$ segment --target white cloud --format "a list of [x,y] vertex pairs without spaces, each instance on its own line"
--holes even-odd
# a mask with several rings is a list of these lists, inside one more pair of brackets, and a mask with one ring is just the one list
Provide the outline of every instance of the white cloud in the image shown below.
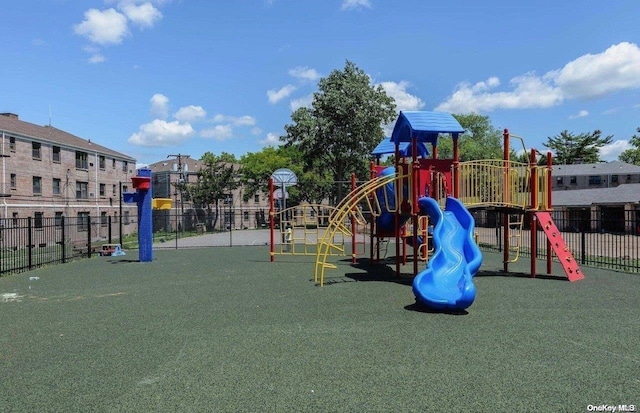
[[176,120],[183,122],[193,122],[202,119],[206,117],[206,111],[200,106],[189,105],[189,106],[182,107],[173,115]]
[[381,82],[380,84],[383,88],[388,96],[394,98],[396,104],[396,108],[398,111],[402,110],[406,111],[419,110],[423,108],[426,104],[420,98],[411,94],[406,90],[410,85],[410,83],[406,81],[395,82],[391,81]]
[[640,87],[640,50],[636,44],[623,42],[612,46],[603,52],[595,55],[589,54],[584,55],[566,64],[557,74],[555,81],[567,97],[585,99],[601,97],[622,90]]
[[292,85],[286,85],[278,90],[272,89],[267,92],[268,99],[271,104],[274,104],[285,98],[289,97],[296,89],[296,87]]
[[256,122],[255,118],[248,115],[245,115],[238,117],[227,115],[220,114],[216,114],[213,119],[214,122],[222,123],[222,122],[226,123],[230,123],[236,126],[253,126]]
[[587,117],[589,114],[589,112],[585,110],[580,110],[577,114],[569,116],[569,119],[574,119],[578,118]]
[[217,125],[212,128],[205,129],[200,132],[200,136],[204,138],[212,138],[216,140],[221,141],[225,140],[233,136],[233,130],[230,124],[224,125]]
[[343,0],[342,3],[341,9],[344,10],[359,9],[366,8],[370,8],[372,7],[371,2],[370,0]]
[[128,2],[122,2],[119,7],[129,20],[133,23],[143,28],[151,27],[163,17],[161,12],[150,3],[145,3],[138,5]]
[[262,133],[262,129],[258,127],[255,127],[251,129],[250,133],[253,135],[260,135]]
[[448,99],[437,106],[434,110],[462,113],[489,111],[500,109],[543,108],[554,106],[562,102],[563,98],[561,90],[553,84],[547,76],[540,77],[532,73],[528,73],[511,79],[510,84],[514,89],[509,92],[490,92],[501,83],[497,77],[491,77],[485,82],[479,82],[473,85],[465,82],[458,85],[455,91]]
[[499,79],[493,77],[484,82],[479,82],[473,85],[465,82],[459,84],[452,95],[437,106],[436,110],[462,113],[490,111],[498,109],[547,108],[561,104],[565,99],[588,99],[600,97],[627,89],[640,88],[640,48],[635,44],[623,42],[609,48],[600,54],[586,54],[566,64],[563,68],[551,71],[540,77],[532,72],[510,79],[511,91],[492,91],[500,85]]
[[106,61],[106,60],[105,56],[99,53],[94,53],[88,60],[88,62],[92,64],[102,63],[102,62]]
[[91,42],[102,45],[114,44],[118,44],[122,42],[123,38],[129,34],[126,16],[112,8],[101,11],[96,9],[90,9],[86,11],[84,15],[85,19],[80,23],[74,26],[75,33],[88,38]]
[[281,142],[279,139],[279,135],[278,135],[274,133],[268,133],[265,139],[260,140],[259,143],[263,146],[279,146]]
[[289,70],[289,75],[304,80],[315,81],[321,77],[319,73],[315,69],[306,67],[300,66]]
[[610,161],[617,160],[619,155],[624,151],[632,148],[632,147],[627,140],[618,140],[611,143],[600,148],[600,155],[602,159],[606,161]]
[[182,143],[193,135],[194,131],[191,125],[187,123],[181,123],[177,121],[168,122],[160,119],[156,119],[151,122],[141,125],[139,131],[131,136],[127,141],[133,145],[149,147],[157,147],[177,145]]
[[151,113],[156,116],[162,119],[167,118],[168,114],[168,105],[169,99],[162,94],[154,94],[150,100],[151,106]]
[[300,108],[301,107],[311,107],[313,100],[314,96],[312,92],[311,94],[304,96],[300,98],[291,100],[290,105],[291,110],[294,111]]

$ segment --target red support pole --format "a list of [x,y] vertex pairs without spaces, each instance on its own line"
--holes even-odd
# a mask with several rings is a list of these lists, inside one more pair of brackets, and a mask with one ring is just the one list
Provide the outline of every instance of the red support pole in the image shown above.
[[453,140],[453,174],[452,179],[453,195],[455,198],[459,198],[459,149],[458,138],[457,133]]
[[536,152],[534,148],[531,151],[529,166],[530,164],[530,207],[531,211],[530,222],[531,248],[531,263],[530,267],[531,273],[531,277],[536,277],[537,246],[537,219],[535,212],[538,208],[538,179],[537,175]]
[[[547,204],[546,206],[547,210],[551,212],[552,208],[552,153],[547,151],[547,177],[548,177],[546,185],[547,199]],[[547,274],[551,274],[552,270],[552,246],[551,241],[547,236]]]
[[395,158],[396,178],[394,182],[394,189],[396,193],[397,204],[395,205],[396,209],[394,216],[395,249],[396,272],[396,276],[400,276],[400,228],[399,228],[401,204],[402,204],[402,191],[398,187],[402,184],[398,176],[403,173],[400,169],[400,158],[399,143],[395,141]]
[[[350,219],[351,223],[352,241],[352,264],[356,264],[357,260],[356,259],[356,221],[354,215],[355,214],[351,214]],[[351,173],[351,194],[356,188],[356,178],[355,173]],[[357,208],[357,205],[354,207]]]
[[418,246],[417,242],[418,238],[418,187],[419,165],[417,146],[418,142],[416,137],[412,137],[412,168],[409,185],[411,185],[412,191],[411,209],[412,225],[412,230],[413,260],[413,276],[417,275],[418,271]]
[[274,263],[275,257],[274,232],[274,219],[275,215],[274,206],[274,185],[273,178],[269,178],[269,210],[270,232],[270,261]]
[[[503,193],[505,204],[509,204],[510,192],[510,176],[509,153],[510,149],[509,144],[509,133],[508,129],[504,129],[503,138],[503,160],[505,161]],[[508,210],[506,210],[503,216],[503,271],[508,272],[509,255],[510,247],[510,238],[509,217]]]

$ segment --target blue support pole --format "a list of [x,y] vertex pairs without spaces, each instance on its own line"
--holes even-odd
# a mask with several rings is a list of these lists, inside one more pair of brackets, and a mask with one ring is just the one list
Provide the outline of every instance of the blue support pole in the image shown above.
[[[137,189],[138,195],[137,199],[138,213],[138,231],[139,253],[139,258],[140,262],[151,262],[153,259],[153,242],[152,207],[152,193],[151,186],[147,189]],[[143,168],[138,170],[138,177],[143,178],[148,178],[150,184],[151,177],[151,169]]]

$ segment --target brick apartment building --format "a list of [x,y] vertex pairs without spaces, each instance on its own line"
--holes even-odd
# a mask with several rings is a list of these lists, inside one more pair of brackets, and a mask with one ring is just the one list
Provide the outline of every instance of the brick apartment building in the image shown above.
[[[166,160],[153,163],[148,166],[152,173],[152,192],[154,198],[172,198],[172,208],[171,212],[156,211],[154,218],[154,230],[164,229],[170,231],[183,228],[191,231],[197,224],[204,224],[207,230],[242,229],[263,227],[269,219],[269,203],[268,194],[258,193],[246,201],[244,199],[244,190],[242,186],[232,191],[223,199],[219,203],[219,216],[216,221],[215,228],[211,228],[211,222],[208,222],[206,211],[193,205],[188,194],[188,187],[197,181],[197,176],[202,167],[202,163],[186,155],[175,155]],[[179,191],[175,185],[180,181],[186,183],[187,189],[183,192]]]
[[[20,120],[17,114],[1,113],[0,118],[1,159],[2,167],[0,178],[0,221],[5,227],[21,218],[32,217],[36,223],[43,218],[53,218],[78,219],[79,224],[86,221],[89,216],[94,220],[99,218],[102,225],[110,216],[117,220],[120,215],[120,182],[124,191],[131,187],[131,177],[136,175],[136,159],[50,126],[41,126]],[[128,225],[128,218],[137,214],[135,205],[122,204],[123,221],[127,226],[123,233],[136,232],[136,224]]]

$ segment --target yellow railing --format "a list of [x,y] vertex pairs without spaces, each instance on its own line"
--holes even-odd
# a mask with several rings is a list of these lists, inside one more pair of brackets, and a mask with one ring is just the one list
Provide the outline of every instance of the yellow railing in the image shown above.
[[460,187],[459,198],[467,207],[488,206],[495,206],[525,208],[529,205],[530,199],[529,195],[530,171],[528,164],[499,160],[477,160],[479,161],[460,162],[459,167]]
[[[396,200],[395,205],[397,209],[398,205],[398,188],[402,188],[402,180],[407,177],[395,174],[382,177],[377,177],[355,189],[340,202],[331,218],[322,238],[319,242],[314,276],[314,281],[322,286],[324,283],[325,268],[336,268],[335,264],[327,263],[327,258],[333,250],[343,250],[343,247],[334,244],[332,240],[339,232],[347,236],[352,234],[349,225],[349,221],[353,217],[358,225],[366,225],[365,213],[368,213],[375,217],[380,215],[381,211],[381,201],[378,197],[377,189],[381,188],[390,183],[394,183],[395,195]],[[385,204],[388,204],[388,197],[384,189],[383,194]],[[368,211],[362,210],[366,207]]]

